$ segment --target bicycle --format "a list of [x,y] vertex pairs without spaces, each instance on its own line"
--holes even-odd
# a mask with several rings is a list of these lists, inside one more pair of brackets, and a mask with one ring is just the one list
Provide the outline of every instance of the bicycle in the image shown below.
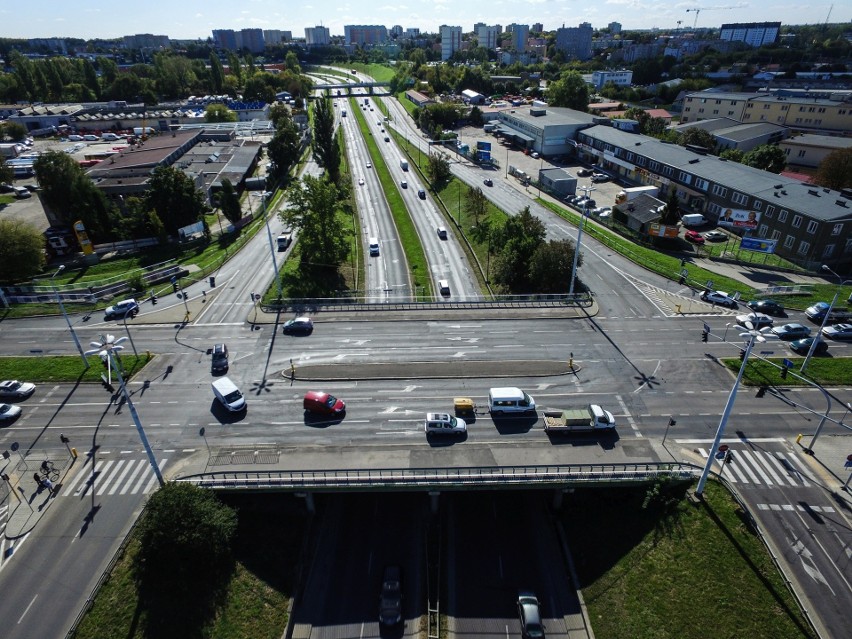
[[58,481],[60,475],[60,471],[55,466],[53,462],[49,460],[42,461],[39,471],[43,478],[49,479],[53,482]]

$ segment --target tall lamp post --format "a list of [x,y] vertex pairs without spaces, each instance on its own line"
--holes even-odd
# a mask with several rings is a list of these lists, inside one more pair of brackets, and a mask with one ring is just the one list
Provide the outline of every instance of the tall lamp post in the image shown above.
[[[571,279],[569,289],[569,296],[573,295],[574,291],[576,272],[580,250],[583,229],[587,216],[587,207],[584,203],[583,211],[581,213],[581,220],[578,226],[578,231],[577,242],[575,248],[575,253],[573,261]],[[595,190],[595,187],[587,186],[579,189],[584,192],[587,199],[589,194],[589,193]]]
[[843,285],[850,280],[842,280],[841,276],[826,265],[822,265],[822,270],[828,271],[838,279],[838,287],[826,312],[817,334],[813,340],[805,359],[800,369],[800,373],[804,373],[815,350],[818,343],[822,338],[822,332],[827,323],[834,306],[841,291]]
[[114,357],[115,352],[120,352],[123,348],[120,344],[125,338],[114,339],[111,335],[100,335],[100,342],[90,342],[96,348],[85,353],[90,354],[97,354],[116,371],[121,389],[152,469],[161,487],[164,485],[164,480],[155,457],[125,383],[119,366]]
[[277,264],[276,252],[266,209],[266,190],[261,195],[262,205],[262,209],[266,226],[271,255],[277,287],[278,298],[276,299],[281,300],[283,295],[282,288],[281,279]]
[[83,361],[86,370],[90,366],[77,335],[75,331],[56,287],[54,279],[56,275],[63,271],[65,269],[65,265],[60,265],[56,272],[50,278],[52,288],[55,295],[61,311],[65,319],[75,344]]

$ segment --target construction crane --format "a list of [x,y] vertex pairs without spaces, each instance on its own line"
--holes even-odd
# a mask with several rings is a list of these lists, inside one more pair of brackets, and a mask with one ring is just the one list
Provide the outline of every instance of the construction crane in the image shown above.
[[723,10],[738,9],[747,7],[749,5],[739,4],[741,5],[727,6],[706,7],[696,8],[689,8],[685,10],[688,12],[695,12],[695,19],[693,29],[695,29],[697,22],[699,16],[701,11],[712,10]]

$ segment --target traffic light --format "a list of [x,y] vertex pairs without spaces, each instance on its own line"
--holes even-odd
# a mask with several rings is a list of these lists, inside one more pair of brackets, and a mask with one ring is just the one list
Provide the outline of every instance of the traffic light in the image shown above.
[[764,397],[768,389],[768,387],[764,385],[763,385],[759,387],[759,388],[756,395],[757,398],[761,398]]
[[781,379],[785,379],[787,378],[788,368],[784,365],[781,370],[780,375]]
[[709,335],[708,331],[702,331],[702,338],[701,338],[704,343],[708,342],[708,335]]
[[172,283],[173,287],[173,292],[176,293],[178,292],[179,288],[177,281]]
[[686,279],[684,276],[680,276],[679,279],[679,284],[682,285],[684,284]]
[[745,350],[741,349],[739,355],[739,357],[740,361],[744,361],[745,357]]

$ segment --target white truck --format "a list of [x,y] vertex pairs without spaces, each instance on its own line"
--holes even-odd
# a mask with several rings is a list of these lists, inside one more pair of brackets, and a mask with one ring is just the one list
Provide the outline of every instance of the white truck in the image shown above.
[[619,192],[616,196],[616,204],[620,204],[624,202],[632,200],[642,194],[646,194],[656,198],[659,192],[659,187],[649,185],[647,186],[642,186],[626,188]]
[[277,241],[277,246],[279,251],[283,251],[287,249],[290,245],[292,241],[292,231],[286,230],[278,236]]
[[408,161],[406,160],[401,160],[400,162],[400,166],[403,171],[408,171],[409,167]]
[[551,410],[545,410],[543,414],[545,432],[550,433],[573,433],[577,432],[614,431],[616,424],[612,414],[596,404],[591,404],[585,407]]

